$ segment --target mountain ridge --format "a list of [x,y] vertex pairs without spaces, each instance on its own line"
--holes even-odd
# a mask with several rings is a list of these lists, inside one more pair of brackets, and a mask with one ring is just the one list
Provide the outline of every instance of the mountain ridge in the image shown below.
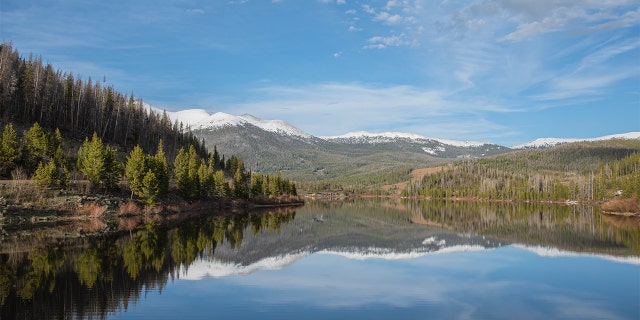
[[519,150],[520,149],[529,149],[548,148],[562,144],[568,143],[579,142],[583,142],[598,141],[616,139],[640,139],[640,132],[628,132],[626,133],[614,134],[591,138],[556,138],[552,137],[544,138],[539,138],[523,144],[519,144],[511,147],[513,149]]
[[[171,120],[180,122],[199,139],[204,141],[206,147],[210,150],[216,149],[222,154],[234,154],[241,157],[250,171],[266,173],[281,172],[284,176],[295,181],[318,182],[338,181],[343,184],[365,185],[369,184],[380,185],[392,184],[403,180],[411,169],[420,168],[459,159],[474,159],[512,152],[518,150],[491,143],[428,138],[418,134],[398,132],[371,133],[364,131],[329,137],[315,137],[281,120],[264,120],[248,114],[237,116],[219,112],[215,113],[200,109],[192,109],[166,114]],[[622,134],[614,137],[635,137],[634,133],[629,135]]]
[[[511,146],[504,146],[490,142],[483,142],[427,137],[416,133],[391,131],[385,132],[373,132],[361,131],[349,132],[340,135],[326,136],[314,136],[282,120],[269,120],[260,118],[250,114],[245,114],[237,116],[222,112],[213,112],[202,109],[186,109],[173,112],[165,111],[172,122],[176,121],[193,130],[217,129],[230,126],[239,126],[249,124],[266,131],[298,137],[306,139],[316,138],[328,141],[347,143],[365,143],[374,144],[391,142],[396,139],[406,139],[415,141],[426,140],[436,141],[443,144],[459,147],[478,147],[484,145],[496,145],[516,150],[538,148],[547,148],[566,143],[615,139],[640,139],[640,132],[629,132],[590,138],[570,138],[542,137],[523,143]],[[162,111],[154,107],[148,106],[157,111]]]

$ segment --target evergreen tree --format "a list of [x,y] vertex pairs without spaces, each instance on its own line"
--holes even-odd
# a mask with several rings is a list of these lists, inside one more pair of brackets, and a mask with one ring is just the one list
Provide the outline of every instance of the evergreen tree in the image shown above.
[[138,145],[136,145],[131,152],[127,159],[125,166],[125,177],[128,183],[129,187],[131,191],[131,198],[134,194],[140,196],[142,192],[142,183],[147,171],[147,167],[144,154],[142,148]]
[[146,205],[152,206],[156,204],[157,196],[159,195],[160,189],[159,181],[153,171],[149,169],[144,176],[142,182],[141,191],[140,195]]
[[168,165],[163,145],[163,140],[161,139],[159,140],[157,152],[154,156],[150,158],[149,164],[149,168],[153,171],[155,175],[158,180],[159,186],[159,196],[163,196],[167,194],[169,190],[169,172]]
[[251,197],[256,197],[260,195],[263,195],[263,190],[264,178],[262,174],[257,173],[252,175],[251,180],[250,189],[250,193]]
[[[223,170],[223,168],[219,168],[220,156],[216,146],[214,144],[213,160],[212,158],[214,169],[219,170]],[[210,164],[211,166],[211,163]]]
[[198,170],[198,180],[200,184],[199,190],[200,188],[201,197],[206,197],[210,194],[213,194],[215,186],[214,177],[214,172],[210,166],[205,165],[202,161]]
[[77,168],[86,175],[92,187],[99,186],[103,176],[104,176],[106,170],[105,166],[104,151],[104,147],[101,139],[97,135],[94,131],[91,141],[86,137],[78,152]]
[[173,171],[175,183],[178,190],[185,198],[192,199],[198,198],[200,194],[199,189],[198,169],[200,161],[197,155],[195,147],[190,146],[189,151],[185,151],[184,148],[180,148],[174,162],[174,169]]
[[25,162],[28,170],[33,170],[38,163],[46,159],[48,154],[50,142],[47,133],[36,121],[29,130],[26,131],[24,135],[25,143]]
[[233,183],[234,191],[234,195],[239,198],[244,199],[248,198],[248,194],[247,189],[245,182],[245,178],[244,173],[239,166],[238,166],[234,175]]
[[188,197],[194,199],[195,199],[201,196],[200,185],[200,181],[198,173],[198,170],[200,166],[201,160],[198,155],[196,148],[192,144],[189,148],[188,159],[188,176],[189,186]]
[[15,166],[20,154],[20,151],[18,143],[17,134],[13,127],[14,126],[10,123],[5,125],[4,129],[0,138],[0,176],[8,174]]
[[47,187],[51,188],[56,187],[57,183],[57,173],[56,166],[54,161],[50,161],[45,165],[41,162],[39,162],[37,168],[33,177],[37,186],[42,187]]
[[113,148],[108,146],[103,150],[104,166],[105,170],[103,175],[101,178],[103,184],[105,188],[110,189],[116,189],[118,183],[120,179],[122,170],[121,165],[117,159],[117,151]]
[[229,185],[226,180],[224,174],[224,172],[220,170],[221,171],[216,171],[214,175],[214,194],[217,196],[221,197],[225,197],[229,195],[230,193],[230,189]]

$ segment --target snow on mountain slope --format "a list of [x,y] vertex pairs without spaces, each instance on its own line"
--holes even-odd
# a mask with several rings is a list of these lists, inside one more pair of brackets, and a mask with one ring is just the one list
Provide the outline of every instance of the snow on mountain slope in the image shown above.
[[429,138],[418,134],[399,132],[392,132],[374,133],[362,131],[357,132],[353,132],[342,135],[322,137],[320,138],[327,140],[353,140],[365,143],[381,143],[393,141],[395,139],[402,138],[416,141],[423,140],[433,140],[443,144],[461,147],[477,147],[489,143],[483,142],[464,141],[434,138]]
[[174,112],[166,112],[172,122],[177,121],[182,123],[185,127],[189,127],[193,130],[211,129],[220,128],[228,126],[240,126],[248,124],[255,126],[264,130],[277,133],[305,138],[310,138],[310,135],[295,127],[281,120],[264,120],[248,114],[236,116],[221,112],[212,113],[202,109],[190,109]]
[[[263,130],[280,134],[300,137],[306,139],[313,138],[313,136],[281,120],[266,120],[247,114],[237,116],[221,112],[212,112],[202,109],[189,109],[175,112],[165,112],[172,122],[177,121],[194,130],[212,129],[235,126],[252,125]],[[486,142],[465,141],[425,137],[419,134],[400,132],[390,132],[374,133],[361,131],[335,136],[326,136],[318,138],[329,141],[366,144],[391,143],[400,139],[404,139],[423,144],[435,141],[441,144],[440,146],[424,146],[423,151],[434,156],[445,152],[445,145],[467,148],[474,148],[493,144]],[[631,132],[627,133],[610,135],[594,138],[583,139],[575,138],[540,138],[527,143],[512,146],[511,149],[549,148],[560,144],[583,141],[594,141],[616,139],[640,139],[640,132]],[[162,114],[164,111],[144,103],[145,108]]]
[[521,144],[511,147],[513,149],[522,149],[543,148],[547,148],[562,144],[575,142],[588,141],[598,141],[616,139],[640,139],[640,132],[628,132],[630,133],[617,134],[587,139],[569,138],[540,138],[524,144]]

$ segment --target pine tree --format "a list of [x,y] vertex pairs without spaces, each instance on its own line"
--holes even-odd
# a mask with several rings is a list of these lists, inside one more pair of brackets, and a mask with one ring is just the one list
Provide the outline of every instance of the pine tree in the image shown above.
[[0,138],[0,176],[8,174],[15,166],[20,154],[20,151],[17,138],[17,134],[13,127],[14,126],[10,123],[5,125],[4,129]]
[[38,163],[46,159],[50,149],[49,146],[49,138],[47,134],[43,128],[36,121],[30,129],[26,131],[24,135],[25,143],[25,161],[28,170],[33,170]]
[[220,170],[221,171],[216,171],[214,175],[214,193],[215,195],[220,197],[224,197],[228,196],[230,192],[230,188],[229,185],[226,180],[224,174],[224,172]]
[[188,182],[189,180],[188,197],[194,199],[195,199],[201,196],[200,185],[200,181],[198,171],[201,161],[197,153],[195,146],[190,145],[189,149],[188,158]]
[[184,196],[186,196],[189,184],[188,165],[188,155],[185,151],[184,148],[180,148],[174,160],[173,167],[173,175],[176,187],[177,190]]
[[129,187],[131,191],[131,198],[134,194],[139,196],[142,192],[142,183],[147,171],[147,166],[145,162],[145,156],[142,149],[139,145],[136,145],[127,158],[125,166],[125,177],[128,183]]
[[176,187],[181,194],[186,198],[191,199],[197,199],[200,195],[199,187],[200,188],[198,176],[198,171],[200,160],[197,155],[196,150],[194,146],[190,146],[188,151],[186,151],[181,147],[174,161],[174,169],[173,171]]
[[248,194],[247,189],[245,182],[245,178],[244,173],[239,166],[238,166],[234,175],[233,183],[234,191],[234,195],[239,198],[244,199],[248,198]]
[[154,156],[150,158],[149,165],[150,169],[154,172],[159,184],[159,196],[163,196],[167,194],[169,190],[169,172],[168,165],[163,145],[163,140],[161,139],[159,140],[157,152]]
[[39,162],[37,168],[33,177],[37,186],[42,187],[46,187],[53,188],[57,186],[57,173],[56,166],[54,161],[50,161],[45,165],[41,162]]
[[106,170],[104,156],[104,147],[102,141],[94,131],[91,141],[86,137],[78,152],[77,166],[80,171],[86,175],[92,187],[99,186],[103,176],[104,176]]
[[256,197],[263,194],[264,175],[258,173],[257,174],[253,174],[251,178],[250,193],[251,197]]
[[202,161],[198,170],[198,180],[200,184],[199,190],[200,188],[201,197],[206,197],[210,194],[213,194],[214,189],[215,185],[214,178],[214,172],[210,166],[205,165]]
[[104,174],[100,177],[104,187],[108,189],[116,189],[121,176],[122,169],[120,164],[117,159],[117,151],[113,148],[108,146],[103,150],[104,168]]
[[146,205],[151,206],[156,204],[157,197],[160,191],[159,181],[153,171],[149,169],[144,176],[142,182],[141,191],[140,195]]

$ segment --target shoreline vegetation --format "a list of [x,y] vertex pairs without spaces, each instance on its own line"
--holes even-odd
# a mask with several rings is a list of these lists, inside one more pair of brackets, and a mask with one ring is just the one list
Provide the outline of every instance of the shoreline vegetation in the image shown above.
[[77,188],[88,183],[84,181],[73,181],[69,184],[77,191],[39,188],[33,180],[0,180],[0,240],[12,236],[16,236],[16,232],[26,234],[46,233],[48,237],[59,238],[73,238],[91,235],[98,236],[132,230],[142,223],[172,221],[186,219],[196,216],[222,216],[257,210],[288,210],[304,204],[304,199],[298,196],[258,197],[250,200],[230,197],[192,200],[186,200],[176,193],[170,194],[154,205],[145,205],[133,199],[124,192],[117,193],[94,193],[78,192]]

